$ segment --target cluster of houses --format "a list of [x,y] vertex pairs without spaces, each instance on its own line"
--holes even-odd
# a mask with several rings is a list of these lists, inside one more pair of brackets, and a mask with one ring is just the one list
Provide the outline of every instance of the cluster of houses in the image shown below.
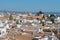
[[[43,14],[43,12],[39,12],[38,14],[31,14],[33,13],[25,14],[19,14],[15,13],[11,14],[0,14],[0,38],[8,38],[5,40],[9,40],[10,38],[9,34],[10,36],[11,34],[13,38],[11,40],[13,39],[18,40],[20,40],[20,38],[18,38],[15,36],[21,35],[19,36],[23,35],[27,35],[25,36],[29,35],[31,36],[31,38],[30,36],[31,40],[60,40],[60,36],[56,36],[59,34],[60,34],[60,25],[59,27],[60,21],[60,17],[58,16],[54,17],[54,21],[53,19],[54,23],[49,19],[50,14],[49,16]],[[16,37],[18,39],[15,39],[15,37]],[[12,18],[12,19],[9,18],[13,17]],[[55,32],[56,30],[57,32],[58,33]],[[10,17],[10,15],[11,15],[11,16]],[[52,18],[53,18],[53,17],[52,16]],[[55,35],[55,33],[56,33],[56,34]],[[27,39],[26,38],[26,40],[27,40]]]

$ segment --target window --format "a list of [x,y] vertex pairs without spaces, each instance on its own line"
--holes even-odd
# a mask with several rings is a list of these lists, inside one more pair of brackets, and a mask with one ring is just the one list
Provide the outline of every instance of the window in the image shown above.
[[0,31],[0,36],[1,34],[1,29]]

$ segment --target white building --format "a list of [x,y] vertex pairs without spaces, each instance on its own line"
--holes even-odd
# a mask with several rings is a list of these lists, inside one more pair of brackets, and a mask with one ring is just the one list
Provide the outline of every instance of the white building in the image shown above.
[[46,21],[47,24],[52,24],[52,21]]
[[55,24],[56,23],[60,23],[60,17],[58,17],[54,19]]
[[23,25],[17,24],[17,26],[16,24],[17,28],[19,28]]
[[6,27],[5,26],[1,21],[0,26],[0,37],[4,37],[5,34],[6,36]]
[[6,34],[6,28],[2,27],[0,29],[0,37],[4,37]]
[[10,29],[9,24],[7,24],[4,26],[8,29]]
[[4,16],[3,12],[1,15],[0,13],[0,17],[4,17]]

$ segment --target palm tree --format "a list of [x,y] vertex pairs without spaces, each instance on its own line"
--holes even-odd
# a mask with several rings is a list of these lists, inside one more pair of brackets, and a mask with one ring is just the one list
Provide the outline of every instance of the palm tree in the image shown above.
[[18,20],[17,22],[16,20],[16,24],[19,24]]
[[13,18],[11,14],[9,17],[9,20],[13,20]]
[[51,20],[53,24],[54,22],[54,18],[50,18],[50,22]]
[[54,14],[50,14],[50,19],[52,17],[56,17],[56,15]]

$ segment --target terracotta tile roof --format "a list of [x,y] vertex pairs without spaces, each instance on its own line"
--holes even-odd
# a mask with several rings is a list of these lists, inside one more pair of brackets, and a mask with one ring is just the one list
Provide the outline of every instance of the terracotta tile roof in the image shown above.
[[45,35],[42,33],[38,33],[33,35],[36,37]]
[[0,16],[0,20],[3,20],[5,18],[1,17]]
[[14,36],[8,35],[7,37],[10,39],[21,40],[32,40],[32,39],[31,35],[26,35]]
[[15,40],[32,40],[32,38],[27,36],[29,36],[30,35],[26,36],[17,36],[16,35]]
[[24,32],[36,32],[33,30],[24,30]]

